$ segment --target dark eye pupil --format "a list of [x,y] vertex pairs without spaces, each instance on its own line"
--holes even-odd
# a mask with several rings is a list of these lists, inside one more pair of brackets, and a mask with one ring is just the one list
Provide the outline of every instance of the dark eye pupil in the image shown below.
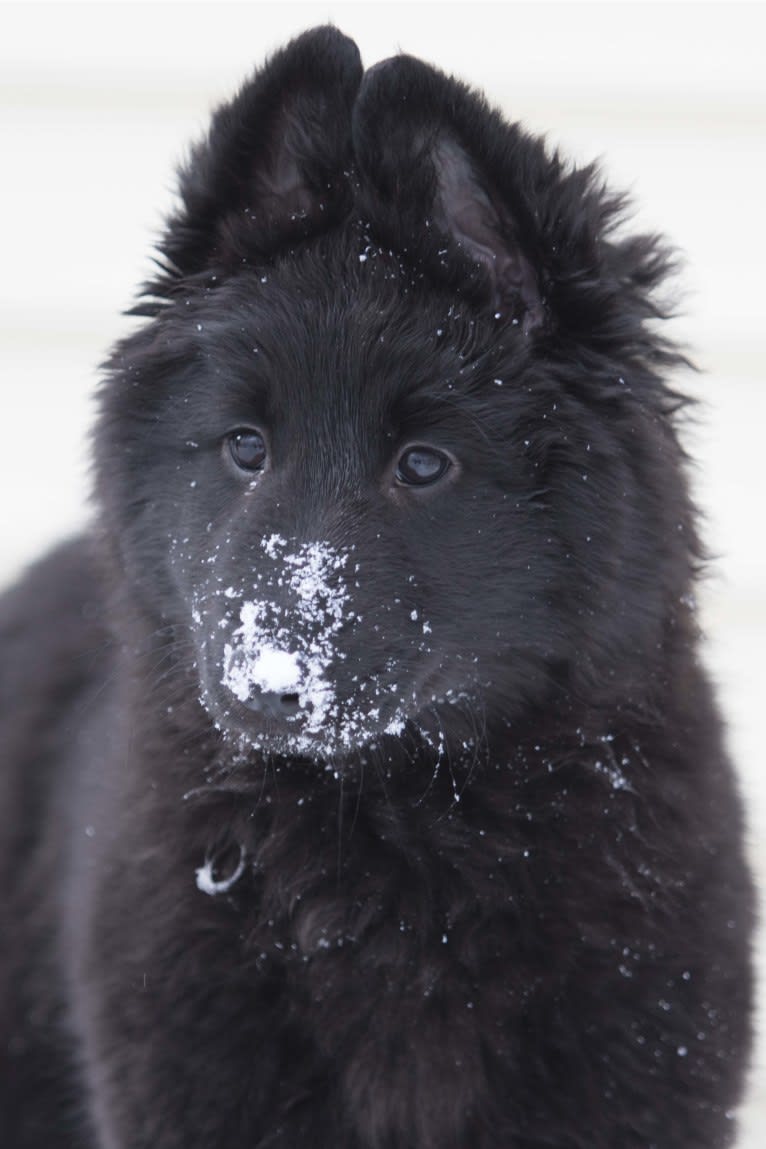
[[405,451],[399,461],[397,469],[397,478],[400,482],[412,485],[426,485],[437,481],[446,471],[449,466],[449,459],[439,451],[418,447]]
[[232,457],[237,466],[247,471],[256,471],[262,468],[266,458],[266,445],[263,437],[258,431],[236,431],[229,436],[229,446]]

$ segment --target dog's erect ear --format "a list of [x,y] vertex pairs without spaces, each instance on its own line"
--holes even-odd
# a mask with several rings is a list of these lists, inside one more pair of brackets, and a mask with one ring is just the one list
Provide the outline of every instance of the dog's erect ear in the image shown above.
[[215,111],[207,138],[195,148],[180,174],[181,207],[170,220],[160,248],[169,273],[148,289],[164,295],[177,279],[209,269],[226,269],[273,253],[280,247],[329,227],[350,210],[352,195],[347,176],[351,165],[351,111],[363,74],[357,45],[329,25],[306,32],[272,57],[230,102]]
[[482,296],[497,311],[520,321],[528,332],[541,326],[545,317],[541,271],[535,269],[535,231],[525,195],[525,159],[521,133],[489,108],[483,98],[460,83],[411,57],[398,56],[373,67],[365,76],[353,113],[354,150],[360,173],[363,210],[383,240],[460,289]]

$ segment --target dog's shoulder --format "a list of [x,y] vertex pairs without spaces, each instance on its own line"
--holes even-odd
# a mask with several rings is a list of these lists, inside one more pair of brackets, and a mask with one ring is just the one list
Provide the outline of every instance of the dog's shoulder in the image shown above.
[[40,756],[42,744],[56,742],[60,724],[70,710],[73,700],[104,674],[110,643],[104,621],[106,597],[103,581],[90,539],[83,535],[58,547],[30,568],[0,599],[0,742],[11,771],[22,770],[31,755]]

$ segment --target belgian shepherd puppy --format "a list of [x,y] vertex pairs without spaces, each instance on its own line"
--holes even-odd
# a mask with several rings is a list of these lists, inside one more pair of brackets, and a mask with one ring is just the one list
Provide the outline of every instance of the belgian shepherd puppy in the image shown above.
[[456,81],[405,55],[363,72],[355,45],[330,27],[297,38],[222,107],[181,173],[180,202],[162,240],[160,269],[135,310],[147,320],[111,354],[95,434],[96,528],[39,564],[2,602],[2,795],[1,1138],[3,1149],[711,1149],[730,1146],[749,1042],[751,891],[743,856],[741,812],[711,692],[698,663],[692,589],[700,554],[676,430],[678,401],[666,381],[678,358],[659,330],[668,254],[660,241],[620,231],[622,200],[606,192],[595,169],[574,170]]

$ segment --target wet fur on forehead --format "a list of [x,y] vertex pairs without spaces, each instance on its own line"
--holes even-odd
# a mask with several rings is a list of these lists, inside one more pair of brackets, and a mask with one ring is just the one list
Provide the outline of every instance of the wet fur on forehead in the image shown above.
[[[289,392],[297,387],[304,394],[320,376],[324,391],[364,392],[373,405],[381,390],[380,375],[360,374],[364,365],[381,365],[386,383],[386,401],[449,399],[489,387],[487,398],[496,412],[506,404],[510,391],[518,398],[527,372],[545,376],[548,391],[558,385],[592,402],[608,401],[614,411],[631,410],[638,404],[668,416],[684,404],[658,373],[667,363],[682,360],[646,320],[648,298],[634,312],[621,294],[622,315],[612,315],[592,301],[599,322],[592,322],[582,300],[571,317],[586,323],[573,360],[572,331],[549,332],[545,338],[531,339],[519,326],[442,283],[398,253],[375,242],[366,222],[351,220],[339,228],[276,254],[268,261],[222,276],[198,275],[176,285],[156,314],[160,326],[150,326],[119,345],[107,368],[117,377],[130,362],[132,387],[140,383],[144,366],[157,378],[164,363],[168,371],[225,354],[244,367],[222,381],[232,393],[241,388],[245,399],[275,370],[274,386]],[[323,372],[344,362],[353,369],[342,375]],[[491,387],[498,375],[509,388],[501,393]],[[586,298],[589,286],[582,276],[576,288]]]
[[264,382],[274,391],[310,393],[312,386],[320,386],[325,394],[357,392],[373,405],[385,389],[386,403],[458,394],[474,392],[502,367],[515,380],[533,360],[531,345],[515,327],[504,325],[410,268],[393,253],[375,245],[362,227],[349,225],[338,232],[283,254],[267,267],[241,272],[216,289],[213,298],[205,281],[185,284],[183,306],[169,308],[160,315],[162,337],[136,338],[128,346],[135,370],[144,357],[155,368],[158,358],[182,367],[191,361],[236,364],[221,381],[234,395],[240,390],[245,399]]

